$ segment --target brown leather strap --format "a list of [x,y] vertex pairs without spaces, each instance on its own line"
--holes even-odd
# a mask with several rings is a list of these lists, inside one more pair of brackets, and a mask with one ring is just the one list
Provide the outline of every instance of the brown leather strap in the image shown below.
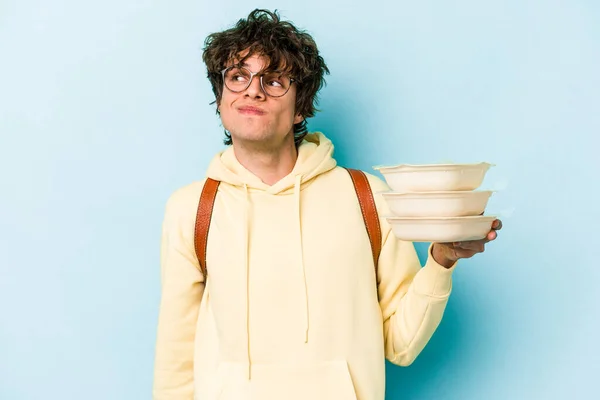
[[375,269],[375,273],[377,274],[378,261],[381,250],[382,242],[381,231],[376,206],[374,201],[373,194],[366,175],[361,170],[350,169],[346,168],[351,177],[358,197],[366,228],[371,244],[373,258]]
[[199,261],[201,270],[206,279],[207,273],[206,256],[208,233],[217,192],[220,181],[207,178],[202,191],[199,202],[196,219],[194,239],[196,255]]

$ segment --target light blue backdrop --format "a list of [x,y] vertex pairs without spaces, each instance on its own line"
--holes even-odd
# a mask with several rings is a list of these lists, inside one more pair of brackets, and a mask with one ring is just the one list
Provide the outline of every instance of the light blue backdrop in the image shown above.
[[201,60],[202,41],[209,32],[225,28],[255,7],[279,8],[283,14],[314,35],[332,72],[322,96],[320,115],[310,122],[311,129],[324,131],[335,141],[339,163],[369,170],[372,165],[402,162],[489,161],[496,164],[483,185],[501,190],[490,201],[490,212],[499,212],[506,225],[497,241],[483,254],[462,263],[455,275],[455,288],[444,321],[421,357],[410,368],[388,367],[388,399],[591,399],[597,387],[599,348],[597,331],[599,311],[598,180],[596,136],[600,133],[600,11],[597,1],[397,1],[350,3],[343,1],[178,1],[77,1],[3,0],[0,9],[0,400],[125,400],[150,399],[157,305],[159,300],[159,234],[165,200],[174,189],[202,177],[211,156],[221,148],[222,131],[210,103],[212,96]]

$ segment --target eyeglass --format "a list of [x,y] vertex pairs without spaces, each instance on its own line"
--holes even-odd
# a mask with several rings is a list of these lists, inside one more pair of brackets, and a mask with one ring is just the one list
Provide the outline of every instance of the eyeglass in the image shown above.
[[225,86],[231,91],[237,93],[245,91],[250,85],[255,75],[260,77],[260,82],[262,90],[270,97],[282,97],[288,92],[292,83],[296,81],[287,75],[279,71],[260,72],[254,73],[243,67],[234,65],[224,69],[221,72]]

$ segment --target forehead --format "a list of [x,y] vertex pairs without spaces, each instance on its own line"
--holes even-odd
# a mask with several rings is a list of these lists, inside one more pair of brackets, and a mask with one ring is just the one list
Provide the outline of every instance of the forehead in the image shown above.
[[250,69],[256,72],[263,69],[269,65],[269,60],[267,57],[259,55],[253,55],[246,58],[239,58],[234,60],[233,64],[242,66]]
[[259,53],[248,54],[248,49],[231,58],[226,66],[239,65],[248,68],[253,72],[257,72],[262,70],[279,71],[285,71],[290,72],[291,68],[288,68],[285,60],[273,60],[263,54]]

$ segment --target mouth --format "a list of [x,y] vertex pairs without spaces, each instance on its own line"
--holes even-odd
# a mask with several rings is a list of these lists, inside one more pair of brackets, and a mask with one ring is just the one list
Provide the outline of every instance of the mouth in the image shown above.
[[267,113],[262,109],[257,107],[249,106],[246,106],[238,108],[238,110],[241,114],[248,115],[263,115]]

